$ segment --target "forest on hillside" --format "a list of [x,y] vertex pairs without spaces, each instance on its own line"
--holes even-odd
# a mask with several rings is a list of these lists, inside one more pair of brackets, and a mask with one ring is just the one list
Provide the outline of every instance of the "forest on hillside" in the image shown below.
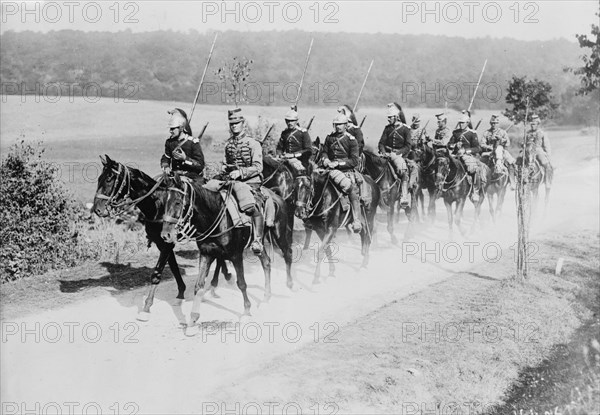
[[[220,34],[206,79],[207,85],[199,101],[208,104],[226,104],[228,98],[215,70],[236,56],[254,60],[246,90],[250,103],[262,105],[284,105],[295,99],[296,85],[300,80],[311,38],[314,42],[299,105],[319,105],[336,103],[354,103],[371,60],[375,62],[359,104],[365,106],[374,106],[396,101],[409,107],[433,107],[466,108],[485,59],[489,60],[473,109],[506,109],[504,95],[507,84],[513,75],[542,79],[552,84],[554,98],[560,104],[558,118],[568,122],[585,122],[590,116],[589,98],[574,97],[579,82],[576,77],[562,70],[568,66],[577,66],[581,52],[577,43],[563,39],[548,41],[520,41],[508,38],[497,39],[485,38],[469,39],[445,36],[335,33],[311,33],[296,31],[245,32],[229,31]],[[2,80],[2,94],[64,94],[113,97],[117,99],[193,100],[215,33],[161,31],[138,33],[127,31],[112,33],[63,30],[46,33],[8,31],[0,36],[0,76]]]

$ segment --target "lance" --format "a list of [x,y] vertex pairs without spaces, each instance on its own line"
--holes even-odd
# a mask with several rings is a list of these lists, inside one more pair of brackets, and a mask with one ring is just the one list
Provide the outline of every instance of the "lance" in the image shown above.
[[314,40],[314,37],[311,41],[307,55],[304,67],[299,86],[297,96],[294,103],[293,109],[297,112],[297,104],[301,94],[301,90],[302,88],[303,82],[307,68]]
[[487,62],[487,58],[485,61],[478,80],[475,90],[472,97],[468,108],[467,111],[470,111],[479,86],[485,69]]
[[362,120],[359,126],[359,128],[363,128],[362,127],[367,117],[366,115],[365,115]]
[[426,131],[426,129],[430,121],[429,119],[421,131],[418,138],[418,141],[421,141],[423,135]]
[[215,35],[209,54],[203,73],[201,79],[190,113],[188,119],[188,123],[191,123],[191,121],[195,108],[197,101],[199,97],[204,80],[212,55],[215,45],[217,38],[218,33],[215,33]]
[[355,112],[359,101],[366,83],[368,77],[374,62],[374,60],[372,60],[369,67],[366,75],[360,90],[356,101],[353,108],[353,112]]

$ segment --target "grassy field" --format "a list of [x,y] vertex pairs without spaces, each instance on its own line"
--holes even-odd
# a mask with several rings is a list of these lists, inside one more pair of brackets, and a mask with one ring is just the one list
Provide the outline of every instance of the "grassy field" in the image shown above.
[[[32,141],[42,140],[47,148],[46,155],[49,160],[59,164],[62,179],[81,202],[89,202],[93,197],[97,178],[101,168],[99,155],[108,154],[113,158],[139,168],[151,175],[160,174],[159,161],[168,132],[167,125],[168,117],[167,110],[178,107],[188,110],[190,104],[177,102],[140,101],[136,103],[115,102],[109,98],[93,103],[78,98],[71,102],[66,97],[53,104],[41,99],[36,103],[34,97],[25,97],[25,102],[18,96],[2,96],[3,104],[1,108],[0,152],[4,154],[8,147],[21,138]],[[211,106],[201,105],[196,107],[192,127],[196,135],[205,123],[209,123],[206,134],[213,137],[213,143],[222,142],[228,137],[227,106]],[[329,107],[314,107],[300,108],[301,122],[304,126],[311,117],[315,117],[310,133],[313,139],[319,136],[323,138],[333,130],[331,122],[336,113],[337,104]],[[363,129],[367,144],[375,147],[386,122],[385,103],[379,108],[361,108],[357,115],[360,121],[362,117],[367,116]],[[283,115],[288,107],[246,106],[244,110],[250,126],[257,126],[259,116],[276,123],[273,133],[278,136],[284,127]],[[405,111],[408,118],[416,113],[420,113],[423,124],[430,120],[427,130],[432,136],[436,126],[434,115],[444,109],[412,108]],[[476,111],[473,117],[476,123],[483,118],[480,131],[487,127],[491,111]],[[220,161],[223,155],[210,148],[205,148],[206,159],[210,162]],[[450,109],[448,126],[453,127],[460,114]]]

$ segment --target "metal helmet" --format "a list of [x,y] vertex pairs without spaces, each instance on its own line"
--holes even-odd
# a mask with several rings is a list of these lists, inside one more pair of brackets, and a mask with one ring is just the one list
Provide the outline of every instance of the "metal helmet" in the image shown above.
[[393,103],[391,103],[387,105],[388,108],[387,113],[387,117],[398,116],[400,115],[400,111],[397,106]]
[[339,124],[347,124],[348,122],[348,118],[342,113],[338,113],[334,119],[333,118],[333,123],[334,125]]
[[298,121],[298,112],[293,109],[290,109],[285,115],[285,120],[288,121],[288,120],[293,121]]
[[186,119],[179,111],[173,110],[168,113],[172,115],[171,116],[168,123],[168,127],[171,128],[179,128],[183,127],[187,124],[187,120]]
[[458,122],[461,123],[469,123],[470,119],[468,115],[467,114],[463,114],[459,119]]

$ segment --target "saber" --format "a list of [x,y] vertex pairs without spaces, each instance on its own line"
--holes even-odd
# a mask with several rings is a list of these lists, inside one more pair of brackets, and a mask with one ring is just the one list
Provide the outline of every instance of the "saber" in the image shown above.
[[362,120],[359,126],[359,128],[363,128],[362,127],[367,117],[366,115],[365,115]]
[[201,139],[203,136],[207,128],[209,123],[207,122],[203,127],[203,128],[198,136],[198,139]]
[[208,68],[212,55],[215,45],[217,39],[218,33],[215,33],[215,35],[209,54],[203,73],[201,79],[190,113],[188,120],[188,124],[189,122],[191,125],[191,120],[193,115],[198,98],[200,94],[201,90],[205,77]]
[[353,112],[356,112],[356,109],[366,83],[368,77],[374,62],[374,60],[372,60],[360,90],[356,101],[353,108]]
[[472,97],[468,108],[467,111],[470,111],[479,86],[485,69],[487,62],[487,58],[485,61],[479,77],[479,79]]
[[312,124],[315,117],[314,115],[313,115],[308,124],[306,128],[307,131],[310,130]]
[[301,94],[301,90],[302,88],[303,82],[307,68],[314,40],[312,37],[311,41],[307,55],[304,68],[300,82],[297,95],[295,101],[294,100],[294,105],[293,109],[297,111],[297,104]]

